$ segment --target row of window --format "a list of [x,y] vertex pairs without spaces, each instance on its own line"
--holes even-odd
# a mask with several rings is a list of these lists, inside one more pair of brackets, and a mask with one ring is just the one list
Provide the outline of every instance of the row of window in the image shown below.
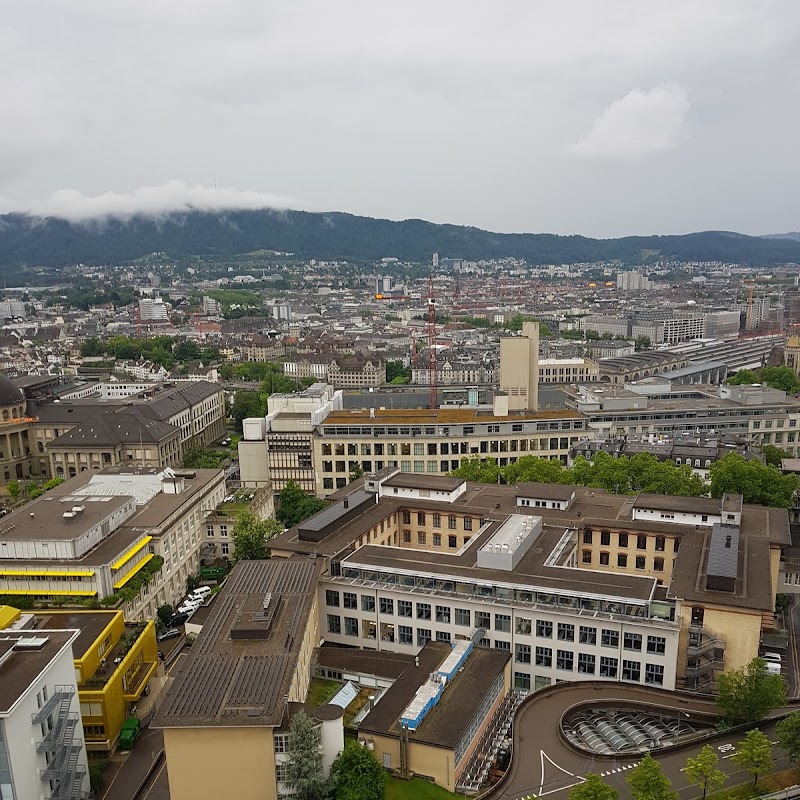
[[[663,557],[654,557],[652,567],[653,571],[664,572],[665,561]],[[646,556],[636,556],[634,562],[636,570],[646,570]],[[589,550],[583,550],[581,559],[583,564],[591,564],[593,560],[593,551]],[[600,565],[605,566],[610,565],[610,553],[601,551],[598,555]],[[628,564],[628,558],[627,554],[617,554],[617,566],[621,568],[627,568]]]
[[[655,551],[660,552],[666,552],[666,536],[655,536],[653,538]],[[617,534],[617,546],[620,548],[628,548],[631,537],[628,533],[621,532]],[[641,550],[647,550],[649,536],[642,534],[635,535],[636,543],[636,549]],[[599,531],[600,541],[600,546],[611,546],[611,532],[606,530],[604,531]],[[599,532],[590,529],[584,530],[582,540],[584,544],[593,544],[594,534]],[[676,537],[673,541],[673,552],[677,554],[680,544],[680,540]],[[703,521],[708,521],[705,517]]]
[[[379,437],[396,436],[435,436],[448,437],[451,433],[451,427],[447,426],[437,428],[432,426],[364,426],[323,426],[323,436],[355,436],[362,435]],[[583,420],[566,420],[559,422],[537,422],[535,431],[579,430],[584,428]],[[475,425],[464,425],[460,435],[468,436],[475,434]],[[521,433],[525,431],[524,423],[512,423],[511,431],[515,433]],[[497,424],[489,424],[486,429],[486,433],[500,433],[501,426]],[[332,445],[325,443],[322,445],[324,454],[331,454],[325,448],[333,447],[338,448],[344,446],[338,443]],[[454,428],[454,435],[459,435],[458,430]]]
[[[458,516],[450,513],[447,517],[448,530],[456,530],[458,525]],[[431,513],[431,519],[432,527],[437,528],[442,528],[442,515],[438,513]],[[466,516],[462,518],[463,531],[473,531],[473,517]],[[416,512],[416,523],[419,527],[427,525],[427,516],[426,512]],[[412,511],[405,510],[401,512],[403,525],[410,525],[412,518]]]
[[[427,546],[428,540],[427,532],[422,531],[417,531],[417,544]],[[434,547],[442,547],[442,534],[438,533],[432,533],[431,538],[431,542]],[[448,547],[454,549],[458,548],[458,537],[455,535],[448,535],[447,540]],[[410,530],[402,530],[402,542],[409,545],[412,541],[412,534]],[[471,539],[468,535],[463,538],[465,544]]]

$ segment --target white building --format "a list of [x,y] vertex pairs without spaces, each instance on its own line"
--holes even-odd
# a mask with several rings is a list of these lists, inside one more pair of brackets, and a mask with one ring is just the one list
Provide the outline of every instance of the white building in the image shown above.
[[142,322],[167,322],[169,318],[168,307],[162,299],[142,298],[139,302],[139,316]]

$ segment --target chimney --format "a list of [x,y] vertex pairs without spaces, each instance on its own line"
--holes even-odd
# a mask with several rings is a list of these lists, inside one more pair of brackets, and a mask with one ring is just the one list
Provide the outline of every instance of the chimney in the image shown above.
[[348,509],[349,507],[349,499],[344,497],[343,504],[344,509]]
[[727,534],[726,538],[725,545],[726,548],[730,549],[731,547],[732,540],[732,536]]

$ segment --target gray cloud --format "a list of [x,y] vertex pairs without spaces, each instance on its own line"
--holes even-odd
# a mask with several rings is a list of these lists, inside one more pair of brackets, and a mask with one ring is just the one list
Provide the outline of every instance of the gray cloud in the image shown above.
[[482,3],[472,0],[387,4],[364,1],[269,3],[251,0],[222,3],[205,0],[71,0],[5,0],[0,25],[0,109],[0,193],[5,207],[54,209],[65,215],[153,201],[139,187],[163,187],[159,194],[181,204],[167,182],[176,178],[188,187],[223,185],[262,195],[298,199],[294,205],[398,218],[419,217],[491,228],[610,235],[719,227],[762,233],[800,227],[793,192],[800,176],[795,140],[800,117],[800,7],[794,0],[680,0],[657,7],[634,0]]

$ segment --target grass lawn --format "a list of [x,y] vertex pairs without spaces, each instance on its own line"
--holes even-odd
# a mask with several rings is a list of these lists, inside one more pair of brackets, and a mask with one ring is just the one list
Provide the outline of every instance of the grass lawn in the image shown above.
[[342,684],[336,681],[319,678],[312,678],[310,682],[309,688],[306,699],[306,704],[312,708],[328,703],[342,687]]
[[385,800],[463,800],[463,795],[454,794],[439,786],[419,778],[415,778],[409,781],[401,780],[388,776],[385,791]]
[[233,517],[237,517],[249,509],[249,503],[245,502],[241,502],[231,501],[232,502],[223,503],[219,509],[219,513],[225,515]]

